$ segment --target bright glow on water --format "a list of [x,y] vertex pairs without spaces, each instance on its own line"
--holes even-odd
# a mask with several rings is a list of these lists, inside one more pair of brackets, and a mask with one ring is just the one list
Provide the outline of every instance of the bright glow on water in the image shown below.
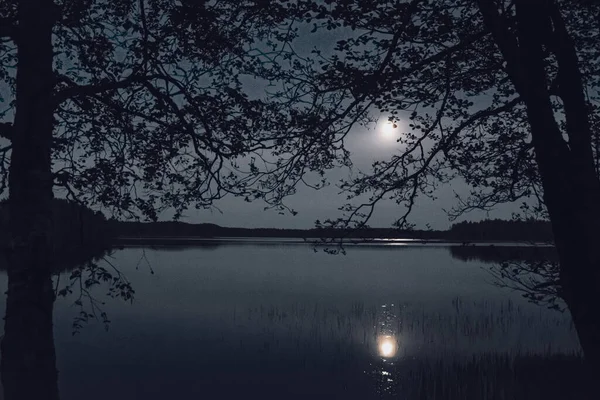
[[390,336],[384,336],[379,338],[379,353],[381,357],[387,358],[391,358],[395,356],[397,352],[397,343],[394,337]]

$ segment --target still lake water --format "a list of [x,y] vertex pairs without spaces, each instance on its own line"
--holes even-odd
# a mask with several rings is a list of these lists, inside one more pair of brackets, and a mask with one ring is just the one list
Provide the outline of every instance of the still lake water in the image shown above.
[[[100,322],[90,322],[76,335],[72,335],[72,321],[78,309],[72,306],[75,297],[58,298],[55,307],[55,338],[61,399],[152,399],[179,398],[237,399],[243,397],[269,399],[474,398],[523,398],[532,399],[577,394],[582,388],[567,371],[574,376],[581,363],[576,335],[568,315],[525,302],[518,293],[493,286],[488,263],[455,259],[447,246],[381,246],[349,247],[347,255],[330,255],[315,251],[308,245],[285,243],[233,243],[201,247],[129,248],[115,251],[109,259],[129,279],[136,293],[132,304],[104,296],[106,287],[94,287],[94,295],[102,301],[111,323],[107,332]],[[552,373],[562,378],[559,386],[552,384]],[[6,288],[6,275],[0,275],[0,284]]]

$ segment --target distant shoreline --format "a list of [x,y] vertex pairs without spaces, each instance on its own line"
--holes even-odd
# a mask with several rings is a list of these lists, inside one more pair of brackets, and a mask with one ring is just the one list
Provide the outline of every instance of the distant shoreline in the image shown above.
[[176,242],[194,243],[200,240],[224,241],[229,240],[275,240],[317,241],[325,238],[338,240],[342,239],[346,243],[358,242],[363,243],[381,241],[400,241],[428,243],[444,242],[453,244],[494,243],[552,243],[552,230],[549,222],[532,220],[522,221],[485,220],[477,222],[463,222],[455,224],[448,230],[404,230],[392,228],[377,228],[345,229],[329,228],[297,229],[223,227],[215,224],[192,224],[180,222],[157,222],[149,223],[114,221],[109,222],[112,237],[121,243],[138,243],[142,241],[156,243],[172,244]]
[[[350,239],[343,242],[345,248],[356,250],[399,251],[410,249],[446,249],[455,258],[464,261],[475,261],[487,263],[500,263],[508,260],[519,261],[525,261],[529,260],[558,262],[555,246],[547,243],[540,243],[509,241],[479,241],[467,242],[447,240],[397,239],[374,239],[362,240]],[[308,252],[312,246],[315,250],[334,250],[338,244],[334,243],[321,243],[312,239],[304,240],[299,238],[263,237],[216,237],[212,238],[198,237],[118,237],[114,247],[121,249],[130,249],[141,248],[153,250],[172,251],[192,250],[196,249],[209,251],[221,248],[246,246],[271,248],[282,247],[294,247],[305,246]]]
[[[128,237],[122,236],[115,239],[116,246],[135,247],[148,245],[163,246],[194,245],[202,246],[206,245],[237,244],[304,244],[324,246],[333,246],[336,242],[320,242],[318,238],[282,237],[236,236],[223,236],[215,237],[193,236],[188,237],[174,236],[158,236]],[[507,240],[479,240],[467,241],[448,239],[427,239],[405,238],[343,238],[344,245],[401,246],[419,246],[426,245],[449,246],[497,246],[520,247],[524,246],[539,247],[553,247],[553,245],[543,242],[538,242]]]

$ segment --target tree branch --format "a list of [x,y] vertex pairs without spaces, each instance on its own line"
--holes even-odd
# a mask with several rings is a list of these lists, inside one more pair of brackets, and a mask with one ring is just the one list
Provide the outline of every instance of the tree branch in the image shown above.
[[146,82],[156,77],[153,76],[140,76],[132,75],[120,81],[107,82],[88,85],[79,85],[70,79],[64,76],[59,77],[59,81],[63,81],[70,85],[70,87],[60,90],[54,96],[56,104],[58,104],[70,98],[78,96],[89,96],[108,91],[126,88],[134,85]]
[[457,52],[461,51],[477,41],[485,37],[489,32],[482,31],[465,38],[460,42],[437,53],[405,68],[399,69],[390,73],[388,77],[396,80],[409,75],[424,68],[425,67],[430,64],[439,62],[444,60],[451,55]]

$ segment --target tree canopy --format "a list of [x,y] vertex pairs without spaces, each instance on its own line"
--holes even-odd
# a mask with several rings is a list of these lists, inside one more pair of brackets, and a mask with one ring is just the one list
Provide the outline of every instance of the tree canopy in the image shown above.
[[[372,170],[340,185],[350,198],[369,196],[364,203],[345,205],[345,218],[327,221],[332,226],[363,226],[379,200],[393,198],[407,211],[396,221],[402,226],[419,195],[435,197],[435,187],[460,177],[474,189],[469,198],[459,200],[454,214],[476,208],[490,209],[499,203],[537,198],[536,212],[543,211],[543,190],[535,158],[526,106],[518,82],[519,60],[513,59],[519,50],[516,5],[511,1],[498,1],[491,6],[467,0],[421,1],[309,1],[175,2],[160,0],[65,0],[52,2],[56,14],[52,31],[54,104],[53,167],[54,184],[86,204],[99,204],[119,215],[140,213],[154,220],[157,211],[173,207],[177,218],[188,206],[208,207],[228,192],[280,207],[283,197],[294,193],[296,184],[322,185],[324,181],[306,182],[306,173],[351,163],[342,144],[351,126],[373,121],[373,114],[383,113],[404,130],[398,140],[401,151],[385,161],[374,163]],[[598,132],[598,51],[599,6],[590,2],[559,1],[550,3],[564,25],[547,24],[540,28],[545,78],[558,124],[567,137],[567,115],[562,98],[557,51],[562,28],[570,34],[576,48],[592,127]],[[1,0],[0,5],[0,76],[4,82],[0,94],[4,98],[0,134],[10,140],[16,108],[16,89],[18,29],[17,0]],[[317,40],[312,54],[299,54],[294,47],[298,39],[308,42],[322,31],[333,31],[339,39],[333,51],[325,51]],[[2,188],[6,188],[11,145],[1,148]],[[595,134],[592,149],[596,160],[600,142]],[[492,19],[502,32],[490,29]],[[569,152],[576,141],[567,140]]]
[[[387,2],[389,1],[301,1],[292,6],[317,33],[322,30],[336,31],[337,45],[331,54],[323,55],[317,45],[312,59],[305,63],[309,84],[304,86],[313,97],[325,103],[344,96],[346,110],[362,111],[363,121],[369,122],[369,114],[383,113],[401,129],[398,152],[387,160],[374,163],[370,171],[340,185],[351,199],[368,197],[367,201],[344,206],[344,217],[326,222],[334,226],[360,226],[367,221],[377,203],[384,199],[395,199],[405,210],[396,223],[403,226],[419,195],[435,198],[435,188],[459,178],[472,188],[469,198],[459,198],[451,216],[474,209],[490,210],[499,203],[524,201],[525,210],[536,216],[545,215],[544,189],[538,165],[541,148],[535,149],[531,131],[531,101],[535,95],[531,89],[530,76],[538,76],[553,112],[552,120],[557,127],[545,140],[555,144],[564,162],[555,165],[568,175],[571,160],[587,160],[590,151],[594,160],[596,177],[600,168],[600,124],[598,86],[600,74],[600,21],[600,5],[591,2],[551,1],[477,1],[463,0]],[[540,47],[539,60],[527,59],[528,47]],[[533,45],[526,43],[526,30],[531,30]],[[584,91],[580,94],[572,92],[579,82]],[[586,140],[586,131],[588,124],[594,135]]]
[[[277,206],[282,198],[292,193],[307,171],[320,172],[337,164],[343,151],[335,141],[337,128],[330,124],[318,124],[311,113],[319,104],[303,105],[303,109],[291,106],[298,101],[279,96],[282,65],[291,62],[287,46],[298,34],[288,21],[284,2],[254,1],[225,2],[146,0],[60,0],[49,3],[55,15],[52,29],[53,73],[53,123],[52,156],[54,185],[63,189],[70,197],[89,205],[98,204],[118,214],[140,214],[155,220],[157,211],[172,207],[178,217],[188,206],[209,207],[216,200],[229,193],[252,199],[262,198],[271,206]],[[19,32],[18,1],[0,0],[0,77],[4,83],[0,88],[3,107],[0,112],[2,138],[12,139],[15,127],[12,120],[17,110],[17,76],[19,68],[19,44],[26,32]],[[0,148],[1,188],[6,188],[12,146]],[[318,185],[323,183],[318,179],[306,184]]]

